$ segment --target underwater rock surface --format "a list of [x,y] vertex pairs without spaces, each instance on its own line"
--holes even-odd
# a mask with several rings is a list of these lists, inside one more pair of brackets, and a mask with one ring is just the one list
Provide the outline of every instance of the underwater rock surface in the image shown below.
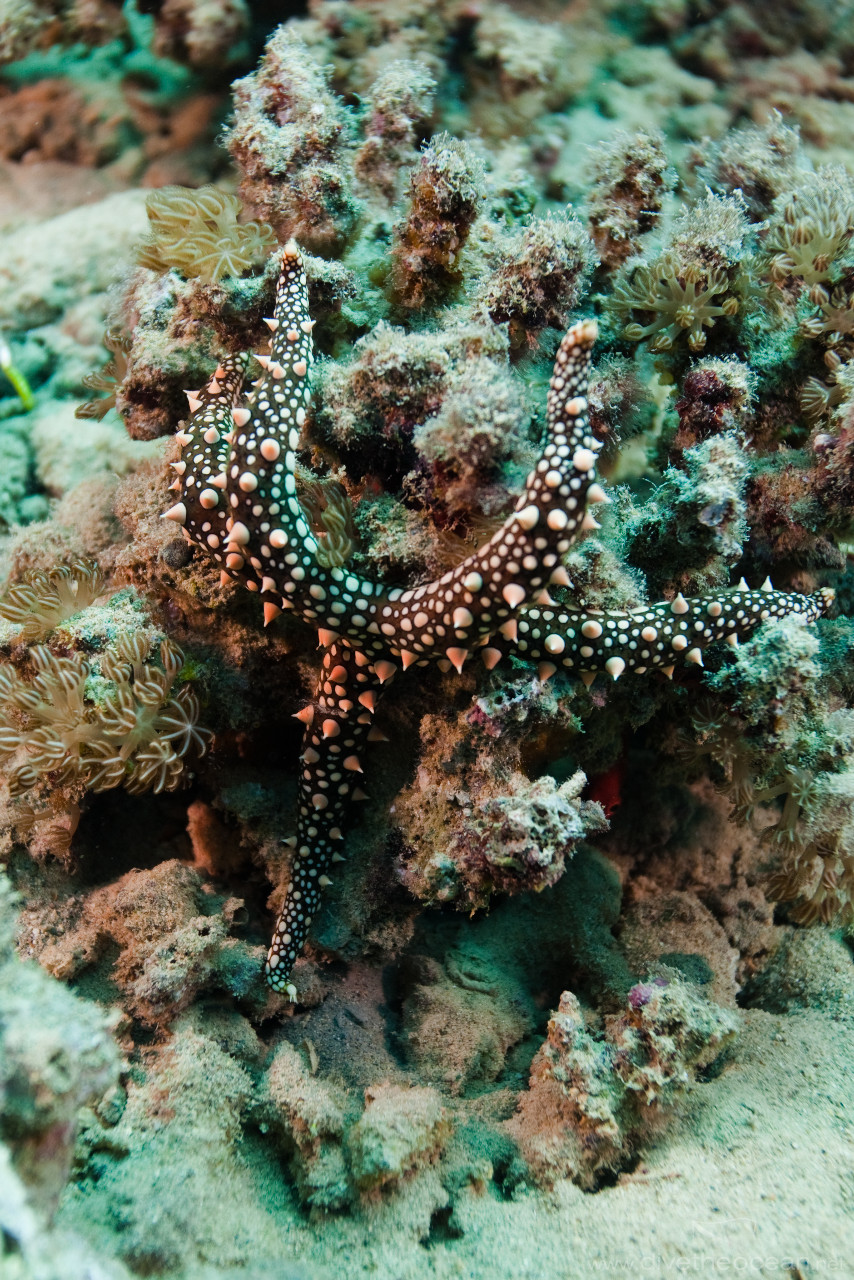
[[[763,4],[554,4],[312,0],[278,16],[240,0],[174,0],[142,6],[28,0],[0,14],[0,873],[0,1275],[5,1280],[435,1278],[847,1274],[854,1104],[854,520],[854,15],[848,2]],[[612,619],[660,601],[677,620],[692,597],[728,601],[738,583],[836,602],[821,618],[770,615],[736,646],[705,642],[674,668],[601,674],[526,659],[524,621],[483,648],[399,674],[373,715],[370,746],[345,768],[367,796],[347,828],[291,977],[294,999],[264,984],[264,959],[275,917],[294,890],[300,778],[315,762],[300,738],[328,637],[212,561],[163,512],[187,498],[198,443],[184,429],[250,351],[248,382],[266,371],[283,245],[295,236],[305,271],[315,359],[292,453],[294,513],[325,572],[416,590],[441,580],[502,529],[542,452],[555,351],[572,323],[595,315],[599,332],[584,406],[605,501],[558,559],[538,606]],[[256,458],[234,481],[250,505],[262,474]]]

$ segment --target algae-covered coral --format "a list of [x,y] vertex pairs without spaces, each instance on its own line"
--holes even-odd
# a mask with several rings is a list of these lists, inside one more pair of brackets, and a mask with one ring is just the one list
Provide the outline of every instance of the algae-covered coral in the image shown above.
[[[851,665],[851,122],[845,6],[788,5],[772,27],[759,4],[548,6],[316,2],[275,29],[262,8],[182,2],[151,6],[20,6],[0,20],[6,255],[0,281],[0,324],[34,406],[0,386],[0,689],[0,852],[18,898],[5,898],[0,1015],[0,1268],[22,1276],[383,1275],[399,1277],[714,1273],[761,1255],[782,1274],[844,1268],[852,1003]],[[271,975],[289,999],[263,983],[264,953],[279,912]]]

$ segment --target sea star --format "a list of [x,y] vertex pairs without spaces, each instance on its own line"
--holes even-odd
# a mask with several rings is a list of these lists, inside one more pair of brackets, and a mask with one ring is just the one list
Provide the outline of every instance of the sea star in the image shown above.
[[436,581],[409,590],[373,582],[343,568],[323,566],[296,493],[295,460],[308,405],[313,323],[309,316],[306,280],[299,250],[293,240],[284,247],[273,318],[266,321],[272,333],[271,354],[255,356],[264,371],[245,407],[239,405],[248,356],[225,358],[206,387],[188,395],[192,417],[176,433],[184,457],[174,464],[181,499],[165,515],[220,564],[224,577],[238,579],[262,598],[265,626],[286,608],[317,628],[324,653],[314,699],[298,716],[305,723],[298,825],[290,881],[265,968],[270,986],[296,999],[289,973],[304,944],[331,862],[341,861],[342,826],[351,802],[366,798],[358,785],[363,743],[381,735],[370,727],[380,691],[400,670],[437,661],[460,672],[475,647],[489,670],[513,647],[538,665],[543,680],[563,666],[590,684],[599,671],[617,679],[624,671],[672,670],[676,662],[702,663],[702,650],[719,639],[734,645],[765,619],[796,614],[810,621],[826,610],[833,593],[827,590],[808,596],[740,586],[694,600],[675,599],[625,612],[568,611],[550,599],[547,585],[571,586],[561,559],[581,531],[598,527],[587,505],[609,501],[594,476],[599,442],[589,430],[586,395],[590,354],[598,329],[591,319],[574,324],[560,342],[548,394],[546,443],[513,513],[486,545]]

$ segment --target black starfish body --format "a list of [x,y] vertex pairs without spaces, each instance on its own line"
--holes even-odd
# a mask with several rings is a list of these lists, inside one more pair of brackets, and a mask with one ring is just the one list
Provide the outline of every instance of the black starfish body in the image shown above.
[[219,563],[224,576],[239,579],[263,601],[265,626],[286,608],[317,629],[324,652],[314,701],[298,715],[305,722],[298,825],[290,881],[267,962],[268,982],[295,998],[289,972],[302,949],[331,863],[337,860],[350,803],[364,797],[358,784],[362,754],[382,686],[407,667],[438,661],[460,670],[475,650],[490,670],[512,649],[538,663],[542,679],[563,667],[590,683],[600,671],[616,679],[625,671],[672,670],[676,663],[702,663],[702,650],[718,639],[736,643],[766,618],[797,614],[810,621],[825,610],[832,592],[809,596],[740,587],[689,601],[682,597],[622,614],[568,611],[549,598],[548,585],[571,585],[561,559],[583,530],[598,527],[588,506],[608,499],[594,479],[598,442],[589,430],[585,393],[596,324],[588,319],[570,328],[559,346],[547,401],[547,440],[514,511],[487,544],[435,582],[411,589],[391,588],[340,568],[324,567],[296,493],[295,458],[306,416],[312,347],[306,280],[295,243],[283,248],[269,356],[256,356],[264,370],[247,407],[238,406],[247,358],[225,359],[206,388],[189,396],[192,417],[178,432],[183,458],[174,465],[181,500],[165,515]]

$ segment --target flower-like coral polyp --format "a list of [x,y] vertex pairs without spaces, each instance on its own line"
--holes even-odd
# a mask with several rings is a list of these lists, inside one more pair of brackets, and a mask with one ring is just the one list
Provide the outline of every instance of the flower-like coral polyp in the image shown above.
[[804,336],[815,339],[822,339],[830,348],[842,348],[845,359],[854,354],[854,294],[849,283],[847,287],[839,286],[830,292],[820,284],[815,284],[810,291],[810,299],[818,309],[818,314],[801,321],[800,330]]
[[[762,839],[777,846],[780,860],[765,884],[770,900],[790,903],[788,914],[793,922],[808,925],[820,922],[831,927],[850,927],[854,919],[854,862],[845,830],[851,813],[847,778],[830,770],[815,772],[800,766],[783,766],[758,758],[752,749],[742,718],[710,705],[692,717],[692,724],[701,741],[692,745],[691,753],[698,758],[707,754],[722,770],[723,780],[717,785],[732,800],[732,818],[743,825],[754,821],[758,807],[781,801],[775,820],[762,828]],[[766,785],[757,786],[755,776],[768,770]]]
[[0,618],[20,629],[14,635],[15,643],[29,643],[42,638],[66,620],[93,603],[104,590],[104,577],[94,562],[81,560],[66,566],[60,566],[50,572],[38,571],[31,573],[22,581],[11,587],[0,604]]
[[768,232],[766,247],[771,254],[769,274],[776,283],[781,284],[789,277],[795,277],[810,285],[831,280],[840,258],[847,248],[854,232],[854,182],[842,167],[825,166],[798,189],[779,201],[777,210]]
[[[77,651],[60,657],[45,646],[34,645],[27,656],[35,674],[28,678],[10,664],[0,666],[0,763],[4,766],[11,796],[19,796],[43,784],[49,788],[78,783],[88,790],[101,791],[122,785],[130,792],[175,790],[181,780],[184,756],[191,750],[203,753],[208,733],[198,727],[198,698],[185,684],[174,688],[183,666],[183,656],[173,643],[164,639],[159,648],[159,666],[152,661],[152,644],[145,636],[122,633],[100,659],[100,682],[94,679],[91,664]],[[96,689],[92,687],[106,682],[106,690]]]
[[147,198],[146,206],[152,233],[142,248],[139,261],[142,266],[160,272],[175,268],[189,278],[195,277],[208,282],[216,282],[225,277],[238,277],[254,264],[262,262],[276,245],[272,230],[259,222],[238,223],[242,204],[236,196],[210,185],[196,190],[174,186],[162,188]]
[[240,580],[262,600],[266,624],[286,608],[314,627],[324,652],[315,697],[297,716],[305,723],[298,823],[289,883],[266,966],[270,984],[296,998],[289,971],[303,946],[332,863],[342,859],[343,828],[351,802],[366,798],[360,787],[363,745],[373,736],[372,719],[382,688],[409,667],[434,663],[459,672],[477,653],[490,671],[510,649],[537,663],[543,681],[561,668],[591,683],[599,671],[617,679],[623,672],[672,671],[677,664],[702,663],[703,649],[719,639],[735,644],[765,619],[796,613],[810,620],[825,610],[830,592],[808,596],[739,587],[689,602],[682,597],[622,614],[563,609],[550,598],[549,587],[571,585],[561,559],[584,530],[598,527],[588,506],[609,500],[595,480],[598,442],[586,416],[588,368],[598,329],[592,320],[577,322],[560,342],[547,399],[547,432],[540,456],[512,513],[486,544],[436,581],[410,589],[387,587],[339,567],[324,567],[297,495],[296,458],[308,401],[312,345],[306,281],[299,250],[293,240],[284,247],[274,315],[267,322],[272,334],[272,352],[255,357],[263,370],[246,407],[240,406],[244,361],[225,359],[205,388],[190,395],[191,418],[177,433],[183,456],[174,464],[182,498],[165,514],[218,563],[225,577]]
[[800,392],[800,407],[810,422],[816,422],[828,411],[836,408],[850,397],[852,364],[844,362],[834,350],[827,350],[824,354],[824,362],[828,370],[828,382],[825,383],[814,377],[807,378]]
[[[718,317],[735,315],[738,310],[738,299],[728,292],[730,286],[726,274],[718,269],[706,270],[695,264],[680,265],[675,254],[668,254],[651,266],[639,265],[629,277],[620,281],[614,289],[613,304],[618,312],[626,316],[632,312],[651,313],[653,317],[646,325],[633,321],[624,328],[624,336],[631,341],[649,340],[650,351],[668,351],[683,332],[687,332],[688,345],[692,351],[702,350],[706,343],[705,328],[711,328]],[[726,295],[719,303],[714,300],[721,295]]]
[[345,565],[358,546],[358,536],[348,495],[342,485],[334,480],[309,480],[298,476],[300,501],[309,518],[312,530],[318,541],[316,553],[319,564],[328,568]]
[[104,397],[79,405],[75,411],[75,417],[79,419],[96,419],[100,422],[112,408],[116,408],[116,398],[128,372],[128,359],[132,344],[132,336],[113,330],[108,330],[103,339],[103,344],[112,354],[113,358],[104,365],[99,371],[85,376],[82,381],[88,389],[106,392]]

